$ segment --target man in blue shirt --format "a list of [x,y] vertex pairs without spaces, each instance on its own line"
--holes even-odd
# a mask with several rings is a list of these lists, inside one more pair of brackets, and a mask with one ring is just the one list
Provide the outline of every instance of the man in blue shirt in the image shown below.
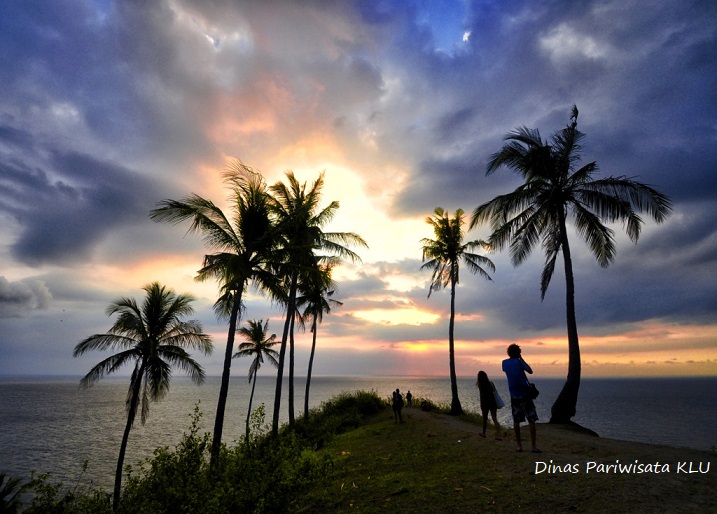
[[517,445],[517,451],[522,451],[522,444],[520,432],[520,423],[527,420],[529,424],[532,452],[541,453],[536,444],[536,430],[535,423],[538,419],[534,403],[528,396],[528,380],[524,372],[533,373],[532,368],[522,359],[520,347],[516,344],[511,344],[507,349],[509,358],[502,361],[502,369],[505,373],[507,378],[511,397],[511,403],[515,437]]

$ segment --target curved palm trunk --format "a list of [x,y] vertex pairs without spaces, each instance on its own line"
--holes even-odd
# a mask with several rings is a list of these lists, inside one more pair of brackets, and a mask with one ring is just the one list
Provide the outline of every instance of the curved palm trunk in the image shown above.
[[233,348],[236,330],[238,321],[243,289],[239,288],[235,294],[230,315],[228,334],[222,377],[215,419],[210,461],[210,469],[216,466],[221,444],[226,403],[228,395],[230,371],[232,360]]
[[565,225],[564,215],[561,220],[561,234],[566,283],[566,305],[569,359],[567,380],[551,408],[551,423],[569,423],[571,418],[575,415],[581,376],[581,362],[575,308],[575,291],[571,255]]
[[295,300],[297,288],[297,276],[295,272],[291,277],[290,291],[287,303],[287,312],[279,355],[277,376],[272,424],[272,434],[277,436],[278,432],[282,389],[283,371],[286,353],[287,340],[290,328],[290,324],[295,308]]
[[289,426],[293,427],[295,423],[294,394],[294,370],[295,348],[294,327],[295,329],[295,316],[291,316],[291,321],[289,337],[289,394],[289,403],[288,407],[289,421]]
[[458,395],[457,380],[455,368],[454,343],[454,330],[455,308],[455,279],[451,278],[451,299],[450,310],[449,333],[449,360],[451,387],[451,406],[449,414],[454,415],[464,414],[462,408]]
[[140,367],[137,381],[133,384],[129,410],[127,420],[122,439],[117,463],[114,487],[113,496],[113,510],[117,510],[119,504],[121,489],[123,464],[124,460],[130,432],[136,415],[139,402],[142,379],[144,368],[144,362]]
[[312,344],[309,361],[307,373],[305,392],[304,409],[304,419],[308,420],[309,416],[309,399],[310,387],[313,363],[314,358],[317,335],[317,325],[315,317],[312,326],[313,337],[312,338]]
[[253,398],[257,377],[257,373],[254,373],[253,381],[248,409],[246,420],[246,441],[248,444],[249,440],[250,431],[249,428],[250,420],[252,409]]

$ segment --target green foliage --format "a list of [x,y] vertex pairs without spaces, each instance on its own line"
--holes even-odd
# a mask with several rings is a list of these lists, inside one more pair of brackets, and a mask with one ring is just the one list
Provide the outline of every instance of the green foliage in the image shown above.
[[442,404],[437,403],[430,399],[421,397],[414,397],[412,401],[414,408],[420,408],[427,411],[445,414],[449,413],[451,409],[449,404],[442,403]]
[[197,405],[193,414],[191,429],[175,449],[161,448],[155,451],[154,457],[143,463],[136,475],[130,472],[119,509],[120,513],[191,512],[219,513],[230,512],[285,512],[303,492],[324,480],[333,471],[334,463],[331,455],[316,453],[317,443],[359,425],[363,417],[379,411],[385,407],[376,393],[357,392],[336,397],[312,412],[308,419],[297,422],[296,431],[285,429],[277,437],[268,433],[270,427],[265,424],[265,408],[263,404],[252,413],[250,421],[251,429],[249,437],[245,437],[233,448],[222,445],[216,465],[212,470],[209,466],[210,434],[199,435],[199,425],[201,414]]
[[[333,474],[336,460],[330,454],[315,451],[326,441],[361,424],[365,417],[381,412],[386,406],[376,393],[360,391],[352,394],[342,394],[312,410],[309,417],[298,422],[295,431],[286,428],[274,437],[265,421],[265,408],[263,404],[251,414],[251,432],[232,448],[222,444],[216,465],[210,469],[211,438],[209,433],[201,433],[200,426],[202,416],[197,403],[191,416],[191,426],[175,448],[161,447],[135,470],[130,466],[125,467],[127,477],[116,514],[157,513],[232,513],[236,512],[277,513],[292,511],[301,496]],[[25,513],[76,513],[113,513],[111,495],[100,490],[78,487],[87,467],[87,462],[73,490],[67,490],[62,483],[52,484],[48,474],[33,476],[27,485],[22,486],[19,480],[0,475],[1,512],[21,512],[19,496],[26,493],[32,502]]]
[[14,505],[4,505],[0,512],[23,512],[27,514],[70,514],[111,513],[112,511],[110,495],[101,490],[90,487],[80,488],[79,483],[87,468],[87,461],[85,461],[80,478],[73,489],[68,490],[62,482],[54,483],[50,481],[51,475],[47,473],[38,475],[32,474],[29,482],[21,487],[20,494],[31,498],[29,507],[25,511],[20,510],[21,506],[18,497]]
[[199,426],[201,415],[198,404],[193,411],[191,429],[173,451],[166,447],[155,450],[154,457],[141,464],[138,476],[132,475],[132,469],[128,466],[129,476],[120,506],[119,512],[199,512],[203,510],[203,502],[202,491],[210,487],[207,462],[205,458],[209,447],[209,433],[199,435]]
[[20,479],[12,477],[7,477],[6,473],[2,472],[0,475],[0,513],[15,514],[21,507],[20,498],[19,498],[22,488]]
[[318,449],[334,435],[343,433],[360,425],[364,418],[377,413],[386,408],[386,404],[375,391],[357,391],[350,394],[346,393],[336,396],[324,403],[318,408],[312,410],[308,419],[304,419],[297,422],[294,428],[296,435],[304,440],[314,449]]

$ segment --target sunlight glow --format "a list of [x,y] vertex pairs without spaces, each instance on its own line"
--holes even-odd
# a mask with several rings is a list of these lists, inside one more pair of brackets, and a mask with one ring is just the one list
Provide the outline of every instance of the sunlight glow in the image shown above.
[[400,308],[398,309],[376,309],[353,312],[354,316],[373,323],[385,325],[413,325],[417,326],[425,324],[434,324],[440,317],[440,315],[413,308]]

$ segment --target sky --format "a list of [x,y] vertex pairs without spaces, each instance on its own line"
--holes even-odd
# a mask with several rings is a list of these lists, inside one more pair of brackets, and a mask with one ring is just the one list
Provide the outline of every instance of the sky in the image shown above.
[[[568,124],[573,103],[579,107],[579,129],[585,133],[581,162],[597,161],[601,176],[627,176],[651,185],[671,198],[675,211],[658,226],[647,216],[637,245],[615,224],[616,260],[602,269],[570,227],[576,288],[576,307],[584,376],[717,375],[717,4],[712,1],[553,1],[215,1],[9,0],[0,4],[0,375],[83,374],[107,355],[92,353],[73,359],[72,350],[80,340],[111,327],[105,308],[119,296],[143,297],[142,287],[154,280],[195,298],[196,315],[215,343],[213,356],[194,355],[210,375],[220,375],[228,325],[213,314],[218,284],[193,280],[207,250],[188,227],[152,222],[147,215],[162,200],[196,193],[228,209],[222,173],[233,158],[261,172],[269,185],[285,179],[288,169],[309,184],[325,173],[322,207],[338,200],[340,209],[325,231],[351,231],[363,236],[370,248],[354,248],[363,261],[336,269],[336,306],[319,327],[315,375],[448,375],[448,290],[428,294],[431,271],[421,271],[421,239],[435,236],[425,219],[438,207],[470,213],[479,205],[520,185],[520,179],[506,168],[486,177],[486,161],[502,146],[504,136],[519,127],[539,128],[544,139]],[[507,344],[518,343],[538,376],[561,377],[567,373],[564,275],[559,263],[544,302],[540,298],[540,275],[545,258],[538,246],[526,263],[514,268],[506,251],[486,255],[497,265],[490,282],[463,269],[456,293],[456,367],[459,375],[471,376],[481,369],[498,376]],[[269,331],[281,334],[283,311],[252,290],[247,297],[244,319],[269,319]],[[297,375],[305,374],[311,338],[309,331],[297,335]],[[488,226],[467,230],[465,241],[488,238]],[[246,376],[249,359],[234,361],[232,374]]]

